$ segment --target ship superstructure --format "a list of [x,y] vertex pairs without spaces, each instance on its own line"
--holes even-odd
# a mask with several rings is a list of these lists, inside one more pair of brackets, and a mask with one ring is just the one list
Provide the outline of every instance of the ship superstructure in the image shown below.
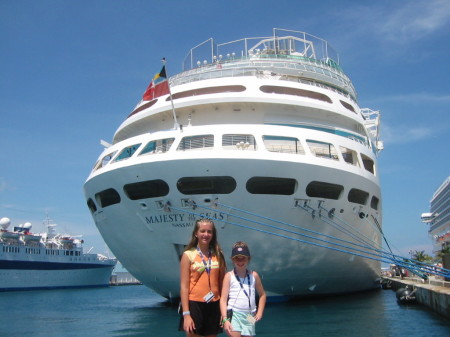
[[302,32],[274,29],[272,36],[244,39],[217,45],[212,38],[189,51],[182,72],[168,79],[168,90],[139,102],[115,133],[112,144],[107,144],[84,185],[86,200],[99,231],[112,251],[135,277],[165,297],[177,297],[179,289],[179,258],[191,234],[195,219],[207,216],[215,221],[220,242],[227,257],[236,240],[245,240],[252,249],[252,265],[262,275],[265,287],[271,296],[314,296],[364,290],[376,287],[380,270],[380,261],[370,258],[371,251],[381,248],[381,197],[376,154],[383,148],[379,138],[379,112],[358,107],[356,90],[342,69],[337,55],[326,41]]

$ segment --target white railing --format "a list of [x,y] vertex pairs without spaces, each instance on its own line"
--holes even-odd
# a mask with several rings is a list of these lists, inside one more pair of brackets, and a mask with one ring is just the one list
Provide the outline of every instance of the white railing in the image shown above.
[[[349,78],[340,70],[332,67],[320,61],[296,57],[286,58],[280,59],[255,56],[257,57],[247,57],[236,59],[229,61],[218,61],[212,64],[201,65],[196,68],[188,70],[171,77],[170,82],[171,87],[192,82],[217,78],[251,76],[277,76],[280,80],[284,80],[303,83],[320,87],[337,92],[351,99],[356,102],[356,92]],[[323,77],[319,83],[310,79],[321,76],[327,77],[332,85],[327,85],[323,83]]]

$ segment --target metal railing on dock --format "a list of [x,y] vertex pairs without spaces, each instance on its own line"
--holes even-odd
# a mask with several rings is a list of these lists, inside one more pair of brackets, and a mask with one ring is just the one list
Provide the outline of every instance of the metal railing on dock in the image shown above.
[[419,284],[427,284],[433,286],[443,287],[446,288],[450,288],[450,281],[445,281],[445,280],[435,276],[429,276],[428,279],[424,280],[425,279],[414,276],[410,277],[406,277],[392,276],[393,277],[389,277],[389,279],[396,279],[401,281],[402,280],[408,281]]
[[127,272],[118,272],[110,277],[110,285],[112,286],[133,285],[141,285],[142,283],[137,279]]

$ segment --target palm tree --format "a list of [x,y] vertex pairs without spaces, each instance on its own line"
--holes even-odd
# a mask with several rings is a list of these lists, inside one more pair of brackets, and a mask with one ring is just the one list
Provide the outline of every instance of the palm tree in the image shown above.
[[437,258],[441,261],[443,260],[444,256],[445,255],[450,254],[450,245],[447,245],[443,247],[436,255]]
[[428,262],[432,260],[432,257],[427,254],[426,254],[424,250],[419,251],[417,250],[411,252],[411,256],[413,260],[420,262]]

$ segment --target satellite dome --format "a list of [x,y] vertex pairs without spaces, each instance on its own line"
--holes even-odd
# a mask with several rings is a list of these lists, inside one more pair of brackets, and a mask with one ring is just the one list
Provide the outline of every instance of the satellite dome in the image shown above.
[[0,225],[5,231],[8,228],[11,222],[9,218],[5,217],[4,217],[0,219]]

